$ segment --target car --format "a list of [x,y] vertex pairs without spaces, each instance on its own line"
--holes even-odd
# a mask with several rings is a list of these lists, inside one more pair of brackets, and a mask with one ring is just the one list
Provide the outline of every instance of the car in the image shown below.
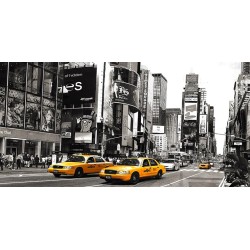
[[176,171],[180,169],[181,163],[178,159],[164,159],[159,163],[164,166],[166,170],[174,170]]
[[48,172],[53,174],[55,177],[59,177],[62,175],[67,175],[77,177],[81,177],[86,174],[100,173],[99,172],[104,168],[106,168],[114,165],[112,164],[114,163],[105,161],[103,158],[97,155],[77,154],[72,154],[65,162],[53,164],[48,168]]
[[119,165],[112,166],[101,170],[99,174],[100,178],[104,179],[108,182],[110,182],[114,180],[118,180],[131,183],[131,184],[135,184],[139,182],[141,178],[146,178],[155,177],[159,180],[162,176],[162,175],[166,173],[166,168],[154,159],[152,158],[140,157],[138,158],[127,158],[122,161]]
[[206,162],[201,163],[199,165],[199,169],[210,169],[211,167],[210,163]]

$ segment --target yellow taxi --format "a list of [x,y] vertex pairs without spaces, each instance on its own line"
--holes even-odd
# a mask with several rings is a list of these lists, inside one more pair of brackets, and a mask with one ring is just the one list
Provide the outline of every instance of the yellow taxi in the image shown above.
[[97,155],[76,154],[72,154],[66,161],[61,163],[57,163],[52,165],[48,168],[48,172],[53,174],[55,177],[59,177],[62,175],[70,175],[76,177],[81,177],[85,174],[89,174],[98,173],[104,168],[108,167],[113,166],[113,163],[105,161],[103,158]]
[[210,169],[211,167],[210,163],[206,162],[201,163],[199,165],[199,169]]
[[155,159],[149,158],[140,157],[138,158],[129,158],[125,159],[118,165],[106,168],[101,170],[99,174],[100,178],[104,179],[108,182],[112,182],[110,181],[114,180],[128,181],[132,184],[134,184],[138,183],[141,178],[144,178],[155,177],[159,179],[163,176],[162,175],[166,173],[166,170],[164,166],[158,163]]

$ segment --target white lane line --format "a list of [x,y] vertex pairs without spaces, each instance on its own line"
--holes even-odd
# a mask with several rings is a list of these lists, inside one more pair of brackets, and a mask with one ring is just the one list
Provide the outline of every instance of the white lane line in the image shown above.
[[[65,180],[67,179],[55,179],[57,180],[39,180],[35,181],[37,180],[29,181],[22,181],[12,182],[0,183],[0,185],[4,185],[15,184],[21,184],[30,183],[34,183],[41,182],[39,183],[46,182],[55,182]],[[75,179],[68,179],[66,180],[68,181],[73,180]]]
[[225,180],[226,180],[224,176],[221,182],[218,187],[224,187]]
[[194,176],[201,174],[201,172],[197,173],[193,175],[187,177],[174,182],[161,186],[162,187],[166,187],[181,181],[187,179],[188,179]]

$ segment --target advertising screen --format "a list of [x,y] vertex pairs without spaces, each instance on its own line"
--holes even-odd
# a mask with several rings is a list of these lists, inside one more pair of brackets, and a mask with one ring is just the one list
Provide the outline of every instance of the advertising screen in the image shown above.
[[87,133],[81,132],[76,132],[75,135],[75,143],[92,143],[92,133],[90,132],[85,132]]
[[160,134],[164,133],[164,126],[159,126],[153,125],[152,132],[153,133],[162,133]]
[[77,104],[78,105],[84,103],[90,103],[95,102],[96,82],[96,72],[97,72],[96,68],[90,67],[84,67],[82,68],[81,68],[64,69],[64,85],[63,87],[59,87],[59,93],[63,93],[63,101],[65,105]]
[[117,81],[113,82],[113,103],[116,103],[127,104],[134,107],[139,108],[139,92],[137,87],[133,85],[129,84],[120,81]]
[[200,115],[199,133],[202,134],[206,134],[207,128],[206,130],[207,125],[206,127],[207,121],[207,115]]
[[197,120],[197,103],[190,103],[186,102],[184,108],[184,120]]

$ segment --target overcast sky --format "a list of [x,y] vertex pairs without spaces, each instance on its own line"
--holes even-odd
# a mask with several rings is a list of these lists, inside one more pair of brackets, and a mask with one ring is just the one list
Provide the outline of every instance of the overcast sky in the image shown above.
[[[215,114],[215,133],[224,134],[228,117],[229,101],[233,100],[234,90],[233,92],[234,83],[237,79],[240,72],[241,62],[234,63],[224,62],[205,62],[207,61],[199,62],[186,62],[180,61],[176,62],[172,61],[158,63],[152,61],[150,62],[142,62],[143,65],[147,66],[152,73],[162,73],[168,81],[167,102],[167,108],[181,108],[182,104],[182,94],[185,84],[186,74],[194,73],[199,75],[199,87],[207,89],[207,103],[214,106]],[[217,152],[223,154],[223,149],[225,137],[221,135],[216,135],[217,145]]]

